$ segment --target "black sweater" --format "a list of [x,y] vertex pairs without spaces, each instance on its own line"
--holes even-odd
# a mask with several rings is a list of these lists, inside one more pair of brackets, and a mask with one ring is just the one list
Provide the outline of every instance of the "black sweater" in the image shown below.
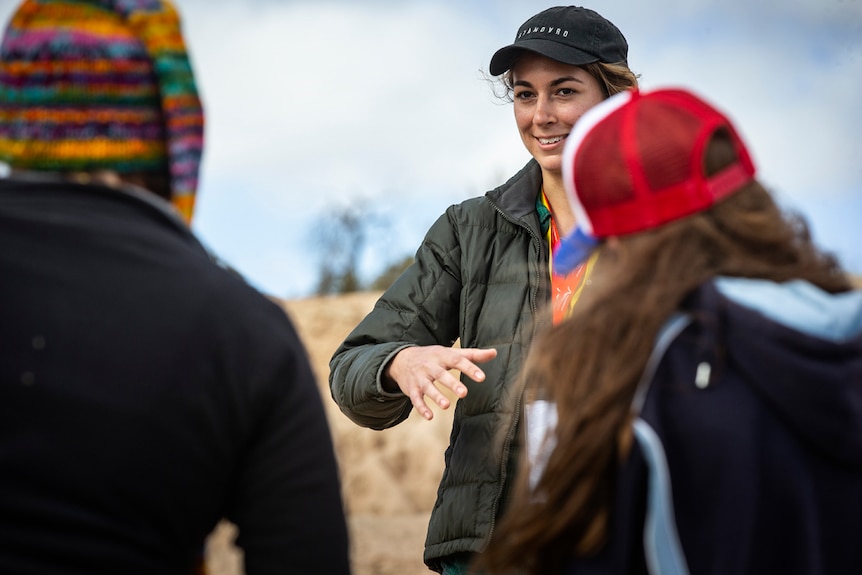
[[212,259],[185,226],[156,199],[97,186],[0,180],[0,573],[129,573],[189,574],[199,558],[206,537],[222,517],[237,524],[247,573],[348,573],[347,538],[335,458],[319,392],[301,342],[284,311]]

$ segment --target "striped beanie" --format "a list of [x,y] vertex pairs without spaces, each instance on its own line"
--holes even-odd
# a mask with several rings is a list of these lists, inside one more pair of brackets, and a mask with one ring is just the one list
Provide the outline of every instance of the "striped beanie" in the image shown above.
[[179,15],[169,0],[24,0],[10,21],[0,46],[0,160],[17,169],[63,172],[108,169],[121,173],[162,173],[170,176],[171,200],[187,223],[191,221],[203,144],[203,112],[181,31]]

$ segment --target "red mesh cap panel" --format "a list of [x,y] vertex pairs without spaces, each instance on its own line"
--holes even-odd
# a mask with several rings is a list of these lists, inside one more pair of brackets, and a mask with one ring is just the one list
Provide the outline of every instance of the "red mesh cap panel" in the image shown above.
[[576,158],[574,173],[575,186],[582,204],[588,212],[632,200],[634,196],[633,184],[631,174],[627,169],[618,138],[621,128],[622,118],[620,114],[607,118],[602,130],[594,130],[586,136],[580,148],[581,152]]
[[651,106],[641,106],[635,111],[638,117],[636,126],[638,153],[638,164],[643,173],[648,189],[641,190],[641,195],[655,194],[669,188],[677,186],[689,179],[692,169],[693,145],[697,137],[697,133],[702,124],[696,117],[679,112],[675,114],[669,113],[670,103],[658,102]]
[[[589,111],[577,122],[564,151],[563,168],[573,207],[587,233],[599,238],[643,231],[708,208],[720,198],[733,193],[753,177],[754,167],[743,143],[725,116],[691,93],[676,88],[644,93],[636,91],[614,96]],[[737,162],[709,180],[705,175],[704,156],[708,141],[718,129],[727,130],[734,142],[739,157]]]

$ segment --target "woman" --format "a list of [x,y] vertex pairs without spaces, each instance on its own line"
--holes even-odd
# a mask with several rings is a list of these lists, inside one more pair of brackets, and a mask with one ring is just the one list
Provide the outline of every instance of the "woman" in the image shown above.
[[862,528],[862,292],[855,291],[835,260],[815,247],[802,220],[784,215],[754,176],[754,166],[736,131],[724,116],[692,94],[678,89],[617,95],[587,113],[570,137],[563,159],[565,178],[579,222],[578,231],[565,240],[559,264],[570,265],[595,252],[599,254],[589,287],[568,319],[539,336],[525,367],[524,379],[544,390],[561,416],[548,437],[550,454],[532,486],[525,468],[509,511],[481,560],[489,573],[647,573],[795,573],[860,572],[862,559],[856,540]]
[[[430,421],[429,399],[445,410],[451,404],[440,388],[448,388],[459,398],[438,497],[429,525],[424,560],[432,570],[454,574],[465,568],[473,554],[483,548],[503,508],[519,447],[522,389],[516,378],[542,312],[551,301],[552,287],[564,296],[581,277],[577,273],[568,279],[551,273],[549,255],[559,238],[574,226],[574,219],[563,190],[560,158],[566,137],[582,113],[614,92],[636,86],[636,76],[627,68],[627,43],[617,27],[593,11],[573,6],[544,10],[521,25],[514,43],[499,50],[490,61],[490,73],[501,78],[510,91],[520,136],[534,159],[508,182],[484,195],[450,207],[433,225],[416,254],[415,262],[382,296],[373,309],[336,351],[330,363],[330,391],[343,412],[358,424],[375,429],[391,427],[406,419],[413,408]],[[463,373],[460,381],[448,372],[453,369]],[[461,348],[450,347],[459,339]]]

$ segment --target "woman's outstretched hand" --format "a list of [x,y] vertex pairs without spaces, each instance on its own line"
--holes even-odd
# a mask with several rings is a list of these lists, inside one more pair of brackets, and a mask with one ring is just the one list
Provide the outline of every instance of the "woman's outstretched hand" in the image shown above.
[[456,348],[433,345],[409,347],[402,350],[391,360],[384,372],[384,389],[395,392],[397,388],[410,398],[415,409],[427,420],[433,419],[433,413],[426,403],[426,397],[445,410],[450,406],[450,401],[437,385],[450,389],[459,398],[465,397],[468,392],[467,387],[449,371],[455,369],[477,382],[484,382],[485,374],[476,364],[492,360],[497,354],[496,349],[464,348]]

